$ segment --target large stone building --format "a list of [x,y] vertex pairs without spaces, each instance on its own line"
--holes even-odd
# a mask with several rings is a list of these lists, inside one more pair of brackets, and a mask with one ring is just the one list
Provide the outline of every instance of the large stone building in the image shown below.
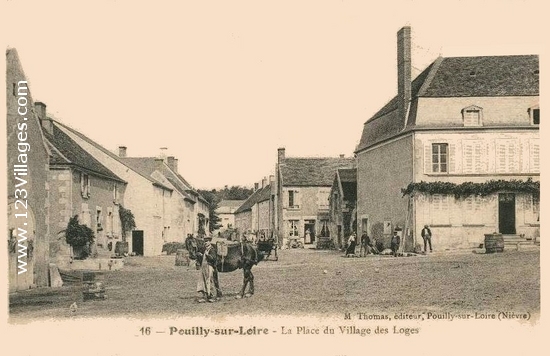
[[80,223],[90,227],[94,233],[95,239],[92,252],[104,252],[108,255],[113,253],[117,242],[122,241],[122,234],[119,213],[119,206],[124,200],[124,194],[127,183],[99,162],[60,129],[59,124],[47,116],[45,103],[36,102],[36,109],[50,152],[50,161],[48,177],[50,189],[50,224],[54,238],[50,243],[50,256],[61,263],[63,258],[72,254],[68,245],[64,241],[64,232],[71,217],[78,215]]
[[7,140],[7,189],[8,219],[7,223],[8,245],[9,291],[28,289],[34,286],[43,287],[49,285],[49,243],[50,237],[49,186],[47,182],[49,154],[35,109],[28,82],[15,49],[7,49],[6,54],[6,100],[7,118],[6,122]]
[[327,235],[329,230],[329,197],[335,174],[338,169],[354,167],[356,161],[352,158],[347,158],[342,155],[338,157],[324,157],[320,158],[310,157],[286,157],[284,148],[279,147],[275,181],[276,185],[274,201],[274,217],[276,224],[276,232],[279,239],[278,243],[283,247],[287,245],[289,239],[303,238],[306,244],[315,244],[318,236]]
[[135,218],[136,227],[127,238],[129,251],[141,255],[152,256],[161,254],[164,241],[165,229],[170,219],[170,200],[173,193],[173,189],[154,177],[132,167],[124,161],[117,155],[103,147],[83,134],[64,124],[56,122],[57,127],[104,166],[127,183],[124,196],[123,207],[131,210]]
[[404,228],[405,248],[412,249],[419,241],[420,230],[426,224],[432,227],[434,248],[439,250],[477,246],[484,241],[484,234],[496,232],[532,239],[539,237],[539,195],[538,184],[540,176],[539,131],[540,116],[539,101],[539,63],[537,55],[495,56],[439,58],[411,81],[411,39],[409,26],[398,31],[398,94],[365,123],[360,143],[357,148],[358,228],[387,243],[387,237],[396,226]]

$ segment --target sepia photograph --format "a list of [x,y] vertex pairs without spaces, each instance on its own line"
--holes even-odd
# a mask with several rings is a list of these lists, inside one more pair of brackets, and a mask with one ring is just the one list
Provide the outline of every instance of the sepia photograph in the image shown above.
[[371,352],[451,355],[478,352],[542,354],[544,316],[541,312],[541,171],[540,92],[547,40],[543,1],[395,0],[379,3],[345,0],[315,1],[105,1],[93,2],[5,1],[2,8],[6,93],[4,150],[7,205],[4,217],[7,252],[4,259],[5,335],[13,342],[5,349],[11,354],[153,355],[169,352],[196,355],[306,354],[348,356]]

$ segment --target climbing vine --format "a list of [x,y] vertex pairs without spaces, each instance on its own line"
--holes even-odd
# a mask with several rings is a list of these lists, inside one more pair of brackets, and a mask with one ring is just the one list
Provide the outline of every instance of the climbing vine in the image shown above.
[[519,180],[492,180],[482,183],[464,182],[460,184],[439,181],[435,182],[426,182],[422,181],[417,183],[410,183],[406,188],[400,189],[404,196],[408,195],[411,196],[417,193],[421,193],[429,195],[439,194],[454,195],[456,199],[463,198],[474,195],[481,196],[486,196],[501,191],[510,191],[522,193],[528,193],[540,197],[540,182],[529,178],[525,181]]
[[119,207],[119,217],[120,217],[122,233],[123,241],[126,241],[126,236],[127,232],[131,231],[136,228],[135,218],[131,210],[124,208],[121,204]]

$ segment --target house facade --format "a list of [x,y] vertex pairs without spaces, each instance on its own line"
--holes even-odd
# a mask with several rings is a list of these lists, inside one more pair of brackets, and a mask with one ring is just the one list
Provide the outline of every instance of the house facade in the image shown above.
[[204,232],[208,232],[209,228],[209,215],[208,202],[195,190],[191,186],[178,172],[178,161],[174,156],[162,157],[127,157],[124,153],[124,157],[119,157],[123,162],[144,176],[148,176],[166,186],[171,188],[174,192],[166,202],[166,211],[162,222],[163,228],[162,237],[163,243],[168,242],[184,242],[186,236],[189,234],[197,235],[200,231]]
[[263,178],[261,185],[256,182],[256,189],[253,193],[235,212],[235,225],[238,234],[249,231],[259,236],[272,237],[275,222],[273,212],[274,192],[275,194],[272,178],[274,177],[270,177],[271,184],[268,184],[267,178]]
[[276,232],[279,239],[278,243],[283,247],[287,245],[290,238],[303,238],[306,244],[314,244],[318,237],[329,237],[330,232],[329,225],[329,198],[334,176],[337,170],[343,168],[354,168],[355,159],[341,156],[336,158],[306,158],[286,157],[285,148],[279,148],[276,169],[276,194],[274,208],[274,215],[276,223]]
[[334,180],[329,197],[329,236],[337,248],[342,248],[345,246],[346,238],[357,229],[356,205],[357,197],[357,168],[351,169],[338,169],[335,175]]
[[398,32],[398,95],[365,123],[360,143],[357,148],[358,229],[388,244],[392,230],[397,228],[405,237],[405,249],[414,250],[421,241],[420,231],[424,225],[430,225],[433,234],[432,241],[436,250],[477,247],[484,242],[484,235],[495,232],[527,239],[540,238],[539,207],[540,156],[539,149],[539,63],[536,55],[439,58],[411,81],[410,28],[406,27]]
[[244,200],[223,200],[218,203],[216,213],[220,220],[220,228],[212,233],[217,234],[219,231],[220,233],[229,229],[235,229],[235,213],[238,208],[246,201]]
[[135,169],[122,160],[119,156],[106,149],[81,133],[59,122],[55,122],[60,129],[82,148],[113,173],[127,183],[124,195],[123,208],[131,210],[135,218],[136,228],[132,231],[126,233],[126,239],[128,243],[130,252],[140,255],[153,256],[161,254],[167,223],[170,219],[170,202],[173,192],[173,188],[169,187],[153,177]]
[[119,205],[123,203],[126,186],[126,182],[112,172],[94,158],[60,129],[58,124],[46,115],[46,104],[36,102],[36,109],[50,152],[48,179],[50,187],[50,221],[53,237],[50,242],[50,258],[59,263],[65,262],[72,253],[64,238],[64,232],[71,217],[78,215],[80,223],[85,225],[92,229],[95,239],[91,252],[108,255],[113,254],[117,242],[122,241],[122,234],[119,213]]
[[50,197],[47,178],[49,166],[49,152],[34,107],[34,103],[26,77],[15,49],[7,49],[6,54],[6,84],[7,182],[7,198],[8,268],[9,291],[24,290],[35,286],[44,287],[49,285]]

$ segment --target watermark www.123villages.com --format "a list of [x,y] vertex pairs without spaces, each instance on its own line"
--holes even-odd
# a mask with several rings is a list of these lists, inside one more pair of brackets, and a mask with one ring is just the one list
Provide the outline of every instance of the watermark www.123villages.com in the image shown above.
[[28,206],[29,192],[27,188],[28,178],[28,153],[31,148],[28,138],[27,130],[28,126],[28,92],[27,81],[19,81],[17,84],[17,111],[19,115],[17,121],[17,163],[13,164],[14,184],[14,194],[15,198],[14,209],[14,214],[17,228],[10,229],[10,244],[13,244],[13,250],[17,249],[17,264],[18,274],[22,274],[27,272],[27,268],[28,233],[27,229],[29,216],[28,213]]

